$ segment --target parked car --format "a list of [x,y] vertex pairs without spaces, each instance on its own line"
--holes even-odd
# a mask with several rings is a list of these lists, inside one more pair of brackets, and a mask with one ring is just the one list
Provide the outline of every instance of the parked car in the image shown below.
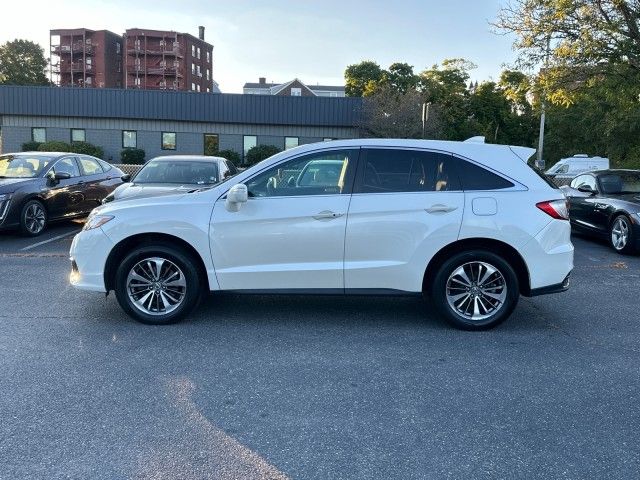
[[0,229],[19,228],[22,233],[29,236],[36,236],[42,233],[50,221],[86,216],[92,209],[101,204],[102,199],[121,183],[122,171],[106,162],[92,156],[69,153],[49,152],[26,152],[0,155]]
[[624,254],[637,252],[640,248],[640,170],[602,170],[577,176],[570,185],[562,188],[568,200],[571,225],[576,231],[607,239],[614,250]]
[[547,175],[556,180],[564,179],[568,180],[572,179],[578,175],[585,172],[607,169],[610,167],[609,159],[597,156],[591,157],[585,154],[578,154],[568,158],[564,158],[560,160],[545,172]]
[[117,188],[104,199],[103,204],[116,200],[138,198],[176,193],[210,186],[237,173],[237,169],[233,163],[222,157],[183,155],[161,156],[152,159],[143,166],[133,178],[129,175],[124,175],[122,179],[125,183]]
[[[143,323],[164,324],[177,321],[190,311],[205,291],[397,295],[430,295],[439,312],[455,326],[473,330],[493,327],[507,318],[516,306],[520,295],[530,296],[567,290],[574,257],[564,194],[525,163],[534,151],[528,148],[460,142],[362,139],[336,141],[306,145],[282,152],[209,189],[107,204],[95,210],[71,245],[72,284],[81,289],[103,292],[114,291],[123,310]],[[297,178],[312,166],[324,165],[339,173],[331,182],[277,182],[285,174]]]

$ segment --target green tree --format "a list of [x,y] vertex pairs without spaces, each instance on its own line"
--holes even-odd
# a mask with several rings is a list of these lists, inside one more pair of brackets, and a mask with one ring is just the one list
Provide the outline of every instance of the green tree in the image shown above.
[[404,63],[397,62],[392,64],[391,64],[388,70],[383,72],[383,76],[380,82],[382,84],[388,85],[392,90],[402,94],[404,94],[417,87],[419,80],[419,76],[415,74],[411,65]]
[[26,40],[17,39],[17,40],[7,42],[0,46],[0,84],[23,85],[49,85],[50,83],[45,74],[45,70],[47,66],[47,61],[44,56],[44,50],[36,43]]
[[247,164],[251,166],[276,154],[281,151],[279,148],[272,145],[258,145],[253,147],[247,152],[245,160]]
[[384,72],[377,63],[369,60],[365,60],[357,64],[349,65],[345,71],[345,92],[347,96],[360,97],[364,95],[366,91],[372,92],[378,83],[382,80]]

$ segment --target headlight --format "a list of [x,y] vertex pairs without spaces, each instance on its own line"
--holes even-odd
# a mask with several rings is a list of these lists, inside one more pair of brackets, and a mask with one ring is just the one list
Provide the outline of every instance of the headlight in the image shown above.
[[114,216],[106,215],[93,215],[88,218],[83,228],[83,231],[89,230],[93,229],[98,228],[110,221],[114,218]]
[[11,197],[11,194],[0,194],[0,220],[3,220],[7,212]]

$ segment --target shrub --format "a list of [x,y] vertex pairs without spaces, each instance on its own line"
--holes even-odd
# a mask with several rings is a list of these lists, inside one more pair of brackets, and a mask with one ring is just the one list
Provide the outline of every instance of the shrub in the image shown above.
[[213,156],[216,156],[224,158],[232,162],[236,167],[240,166],[241,160],[241,159],[240,155],[236,152],[232,150],[224,150],[220,151],[213,152]]
[[140,165],[144,163],[145,151],[141,149],[135,148],[126,148],[121,151],[121,160],[123,164],[133,164]]
[[81,141],[71,142],[70,151],[74,153],[89,155],[102,159],[104,154],[102,147],[96,146],[90,143]]
[[281,150],[275,146],[269,145],[257,145],[249,150],[246,155],[245,161],[249,166],[254,165],[280,152]]
[[32,151],[38,151],[38,149],[41,144],[41,142],[29,141],[30,142],[23,143],[22,146],[22,150],[23,152]]
[[71,148],[70,144],[62,141],[50,141],[42,143],[38,146],[38,151],[49,152],[70,152]]

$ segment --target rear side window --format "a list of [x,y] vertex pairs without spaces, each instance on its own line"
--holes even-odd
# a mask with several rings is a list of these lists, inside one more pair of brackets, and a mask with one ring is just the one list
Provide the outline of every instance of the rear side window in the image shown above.
[[104,172],[107,172],[111,170],[112,169],[112,165],[110,163],[100,160],[98,160]]
[[497,190],[510,188],[514,186],[513,183],[488,170],[477,165],[453,156],[455,159],[459,178],[462,184],[462,188],[466,191],[474,191]]
[[452,191],[461,190],[460,183],[452,163],[452,156],[440,153],[414,150],[391,149],[364,149],[362,155],[361,170],[359,175],[360,183],[359,193],[413,192],[444,191]]

